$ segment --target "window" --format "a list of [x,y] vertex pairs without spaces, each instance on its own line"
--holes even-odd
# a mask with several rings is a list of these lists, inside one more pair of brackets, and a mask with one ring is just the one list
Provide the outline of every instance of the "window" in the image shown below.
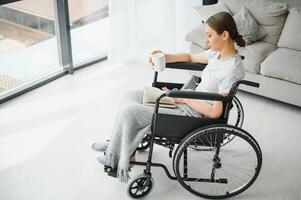
[[[68,64],[67,68],[79,68],[101,60],[105,59],[107,54],[108,38],[108,0],[91,0],[87,1],[81,0],[24,0],[0,6],[0,103],[48,82],[69,72],[66,68],[66,62]],[[66,22],[64,25],[64,16],[70,20],[70,36]],[[64,44],[70,44],[72,48],[66,50]],[[69,16],[68,13],[68,3],[69,5]],[[67,8],[60,9],[65,6]],[[60,30],[66,30],[65,32]]]

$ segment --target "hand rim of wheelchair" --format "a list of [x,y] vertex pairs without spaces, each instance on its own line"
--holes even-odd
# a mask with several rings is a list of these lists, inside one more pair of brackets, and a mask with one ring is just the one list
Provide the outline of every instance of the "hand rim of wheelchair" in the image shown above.
[[[239,128],[241,128],[243,124],[244,120],[244,111],[241,103],[237,97],[235,96],[234,95],[233,102],[233,107],[231,110],[233,109],[237,109],[237,113],[234,113],[236,115],[236,119],[233,120],[235,120],[234,123],[231,124],[231,121],[230,124],[231,125],[233,125]],[[150,142],[147,140],[143,140],[139,145],[137,148],[138,151],[144,151],[148,149],[150,145]],[[232,141],[235,137],[234,135],[230,135],[226,136],[224,141],[222,145],[225,145]],[[209,148],[205,149],[200,148],[196,148],[192,146],[191,148],[197,150],[213,150]],[[229,118],[231,114],[231,111],[230,110]],[[232,112],[233,114],[233,110]],[[229,124],[229,121],[228,122]]]
[[[140,174],[132,178],[127,184],[127,189],[126,187],[127,193],[127,195],[131,198],[137,199],[145,196],[150,193],[154,185],[154,181],[152,177],[147,175],[143,173],[144,174]],[[135,193],[132,192],[133,189],[137,189]],[[142,194],[137,195],[138,191]],[[149,182],[147,183],[147,179],[149,179]],[[132,186],[135,184],[137,184],[136,186]],[[145,184],[149,184],[147,185],[143,185]],[[146,190],[143,189],[147,188],[146,189]]]
[[[199,128],[189,134],[183,139],[182,139],[177,148],[174,154],[173,159],[173,170],[179,182],[185,189],[194,194],[201,197],[209,199],[222,199],[232,197],[237,195],[241,193],[250,187],[254,182],[259,174],[261,168],[262,162],[262,155],[260,147],[256,140],[247,132],[237,127],[229,125],[221,124],[217,124],[215,125],[211,125]],[[255,152],[257,160],[257,166],[255,167],[255,171],[250,180],[246,183],[239,187],[225,193],[221,195],[216,195],[206,194],[200,193],[192,189],[191,186],[186,185],[186,184],[181,176],[179,169],[180,160],[184,151],[184,146],[188,147],[187,143],[198,134],[199,134],[205,131],[210,131],[216,129],[216,130],[223,129],[227,131],[231,131],[231,134],[234,134],[237,139],[242,139],[247,142]],[[225,148],[228,146],[221,146],[221,148]],[[210,160],[214,162],[214,159]],[[199,152],[198,150],[194,152]],[[211,182],[207,184],[212,184]],[[207,152],[202,152],[205,153]]]

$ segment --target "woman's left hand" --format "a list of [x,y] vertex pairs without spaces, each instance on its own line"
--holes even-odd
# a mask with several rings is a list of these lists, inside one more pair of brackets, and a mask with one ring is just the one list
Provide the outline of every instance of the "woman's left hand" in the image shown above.
[[168,88],[164,86],[165,87],[160,88],[165,92],[168,92],[170,90]]
[[[185,99],[183,98],[173,98],[175,103],[180,104],[181,104],[185,103]],[[167,92],[170,90],[166,87],[162,87],[162,90],[166,92]]]
[[184,104],[185,103],[185,99],[183,98],[173,98],[175,102],[175,103],[180,104]]

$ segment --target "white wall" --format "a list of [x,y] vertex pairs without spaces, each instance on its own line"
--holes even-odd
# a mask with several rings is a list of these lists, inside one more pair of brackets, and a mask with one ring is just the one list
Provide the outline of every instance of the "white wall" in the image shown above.
[[201,19],[200,17],[194,9],[195,8],[192,7],[203,4],[201,0],[175,0],[176,4],[175,11],[176,9],[176,34],[176,51],[188,51],[188,45],[186,41],[185,43],[185,37],[186,33],[194,28],[201,23]]

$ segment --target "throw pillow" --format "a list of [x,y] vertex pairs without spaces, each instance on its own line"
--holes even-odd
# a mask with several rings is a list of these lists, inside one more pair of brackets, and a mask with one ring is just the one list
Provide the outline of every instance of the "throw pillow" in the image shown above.
[[262,39],[262,41],[274,44],[276,45],[280,36],[282,30],[285,22],[288,7],[287,3],[268,0],[219,0],[219,3],[223,3],[230,11],[231,13],[235,14],[240,11],[242,5],[246,6],[248,10],[252,15],[257,22],[263,27],[265,31],[267,31],[268,35]]
[[291,49],[300,50],[301,52],[301,33],[300,35],[301,29],[301,20],[300,22],[301,16],[301,8],[299,8],[295,7],[290,10],[288,15],[278,43],[278,47],[290,48]]
[[211,16],[219,12],[227,12],[231,14],[231,13],[227,7],[222,3],[217,3],[219,4],[207,5],[202,5],[194,7],[197,12],[201,17],[201,19],[205,22]]
[[243,37],[247,44],[251,44],[251,43],[261,39],[267,36],[267,32],[260,26],[258,24],[251,14],[250,13],[244,5],[241,10],[233,16],[234,19],[236,23],[238,31]]

